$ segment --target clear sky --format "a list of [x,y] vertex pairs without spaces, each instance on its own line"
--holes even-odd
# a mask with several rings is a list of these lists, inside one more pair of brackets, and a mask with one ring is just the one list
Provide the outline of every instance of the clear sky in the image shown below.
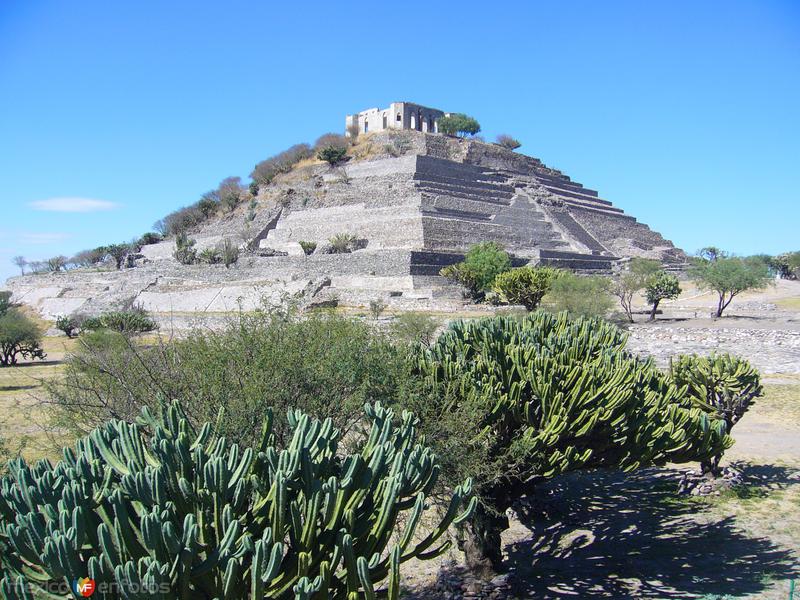
[[743,254],[800,249],[797,238],[800,161],[800,3],[796,0],[656,2],[570,1],[324,2],[0,0],[0,281],[15,272],[12,255],[37,259],[133,238],[171,210],[194,201],[228,175],[247,176],[256,162],[297,142],[311,142],[323,132],[343,130],[345,114],[402,99],[477,117],[488,140],[503,131],[521,139],[524,151],[561,170],[657,230],[689,252],[710,244]]

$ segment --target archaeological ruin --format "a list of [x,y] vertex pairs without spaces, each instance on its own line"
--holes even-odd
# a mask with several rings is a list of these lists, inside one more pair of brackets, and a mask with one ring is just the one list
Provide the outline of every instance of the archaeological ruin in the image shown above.
[[[437,116],[445,113],[407,103],[395,103],[385,111],[367,111],[348,117],[348,124],[357,123],[361,132],[347,162],[333,167],[321,161],[306,161],[258,191],[251,214],[239,211],[212,219],[191,233],[199,251],[232,239],[243,251],[238,263],[230,270],[221,265],[182,265],[173,258],[174,239],[144,246],[128,268],[118,270],[82,269],[12,278],[6,283],[16,300],[31,305],[48,317],[76,312],[95,313],[131,301],[161,316],[224,313],[292,297],[307,305],[366,305],[376,298],[398,309],[446,309],[463,304],[459,289],[439,276],[440,268],[459,261],[471,245],[484,241],[498,241],[513,257],[514,264],[547,264],[583,271],[607,272],[621,259],[641,255],[674,265],[685,263],[685,255],[669,241],[597,193],[537,159],[493,144],[435,134]],[[342,235],[354,240],[351,253],[332,253],[331,240]]]

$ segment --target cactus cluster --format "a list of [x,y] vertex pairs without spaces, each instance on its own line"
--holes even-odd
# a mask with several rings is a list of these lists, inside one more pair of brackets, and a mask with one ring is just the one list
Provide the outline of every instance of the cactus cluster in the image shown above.
[[626,335],[606,321],[537,312],[522,318],[500,317],[454,323],[429,350],[419,352],[418,366],[434,385],[455,383],[467,392],[463,400],[484,406],[484,420],[476,430],[493,429],[496,443],[504,447],[513,444],[524,449],[530,475],[549,476],[587,466],[610,466],[632,469],[649,464],[698,459],[730,445],[724,422],[709,415],[686,398],[686,390],[673,384],[651,361],[635,357],[625,350]]
[[449,416],[460,411],[476,420],[465,428],[464,441],[485,448],[493,467],[487,479],[476,482],[483,501],[470,525],[476,537],[462,546],[476,548],[474,564],[490,561],[496,570],[500,562],[499,532],[508,525],[502,515],[529,481],[581,468],[605,467],[629,470],[648,465],[699,460],[719,453],[731,444],[724,421],[692,404],[684,387],[677,386],[649,360],[639,359],[625,350],[626,334],[606,321],[536,312],[522,318],[500,317],[454,322],[429,349],[417,349],[416,366],[446,405],[439,408]]
[[[693,355],[679,355],[670,361],[670,376],[675,385],[686,389],[686,395],[696,406],[705,412],[724,421],[729,432],[747,411],[755,398],[761,396],[763,392],[758,371],[744,359],[728,354],[713,354],[708,357]],[[703,471],[717,472],[722,452],[718,452],[710,461],[703,461]]]
[[397,424],[392,411],[378,404],[365,408],[370,430],[358,453],[346,455],[339,451],[340,433],[329,420],[317,421],[296,410],[288,415],[293,434],[286,448],[276,449],[269,419],[257,446],[244,449],[215,434],[210,423],[195,431],[174,403],[155,415],[146,410],[137,424],[113,420],[81,440],[54,466],[42,460],[33,467],[20,460],[12,461],[0,484],[0,592],[4,598],[65,597],[49,595],[54,585],[88,577],[95,581],[97,598],[230,599],[258,598],[345,599],[376,598],[376,589],[388,578],[383,597],[399,598],[399,564],[413,557],[428,559],[448,548],[440,539],[449,526],[467,518],[475,505],[469,480],[453,491],[449,506],[426,535],[417,530],[426,510],[426,498],[436,482],[439,469],[433,452],[416,438],[417,419],[405,411]]

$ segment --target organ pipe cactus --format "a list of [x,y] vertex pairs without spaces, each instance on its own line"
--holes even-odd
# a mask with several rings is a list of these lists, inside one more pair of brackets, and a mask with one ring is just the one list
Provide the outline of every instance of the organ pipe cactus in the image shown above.
[[[437,459],[429,448],[416,440],[417,420],[406,411],[395,425],[392,411],[378,404],[364,408],[371,427],[357,454],[342,455],[339,451],[340,434],[328,419],[319,422],[296,410],[288,414],[293,433],[287,448],[276,449],[268,420],[257,446],[243,449],[214,434],[209,423],[194,431],[175,403],[155,415],[145,410],[139,423],[112,421],[81,440],[54,466],[43,460],[32,466],[18,459],[9,463],[8,474],[0,480],[0,566],[3,575],[0,590],[3,598],[60,597],[78,577],[94,579],[97,598],[230,599],[259,598],[344,599],[375,598],[375,591],[388,576],[387,597],[399,598],[399,565],[411,558],[429,559],[449,547],[441,538],[450,525],[465,520],[475,505],[469,480],[453,490],[448,508],[429,532],[421,532],[427,497],[437,480]],[[60,596],[47,595],[59,584],[63,590]]]
[[[759,372],[745,360],[729,354],[713,354],[707,358],[696,355],[679,355],[670,361],[670,376],[676,385],[686,387],[688,396],[697,407],[709,414],[720,418],[724,421],[729,432],[747,411],[755,398],[763,394]],[[703,471],[718,474],[720,461],[723,453],[719,452],[710,459],[702,462]]]
[[440,409],[448,415],[461,411],[473,419],[463,431],[464,442],[485,448],[494,470],[477,484],[482,503],[467,526],[462,546],[473,569],[487,575],[501,566],[500,533],[508,524],[504,512],[531,481],[577,469],[604,467],[630,470],[641,466],[704,459],[730,446],[724,421],[706,413],[686,397],[686,389],[673,383],[649,361],[638,358],[625,351],[626,337],[618,328],[604,321],[538,312],[522,318],[498,317],[453,323],[430,349],[418,348],[415,365],[444,404]]

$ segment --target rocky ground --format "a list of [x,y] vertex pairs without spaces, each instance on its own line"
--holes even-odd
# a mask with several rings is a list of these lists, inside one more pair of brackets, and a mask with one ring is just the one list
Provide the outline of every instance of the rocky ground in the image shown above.
[[[689,287],[679,300],[666,304],[657,322],[649,325],[642,314],[630,328],[630,347],[664,365],[677,353],[722,351],[743,355],[764,372],[765,394],[734,429],[736,445],[726,453],[725,463],[735,466],[742,476],[742,487],[705,498],[677,494],[683,472],[694,465],[644,470],[629,476],[608,472],[577,473],[555,479],[516,507],[511,527],[503,537],[508,572],[488,583],[477,582],[464,572],[457,551],[437,561],[405,565],[404,596],[412,600],[471,598],[601,598],[605,599],[734,598],[786,600],[791,580],[796,578],[800,595],[800,282],[781,282],[771,289],[734,300],[725,318],[715,320],[707,317],[716,299]],[[52,337],[45,340],[49,361],[0,370],[0,438],[9,441],[13,451],[21,441],[27,458],[53,456],[58,440],[49,439],[46,410],[39,402],[42,381],[59,373],[63,356],[73,348],[75,341]],[[481,316],[491,312],[474,307],[459,317]],[[454,315],[438,315],[444,322]]]

